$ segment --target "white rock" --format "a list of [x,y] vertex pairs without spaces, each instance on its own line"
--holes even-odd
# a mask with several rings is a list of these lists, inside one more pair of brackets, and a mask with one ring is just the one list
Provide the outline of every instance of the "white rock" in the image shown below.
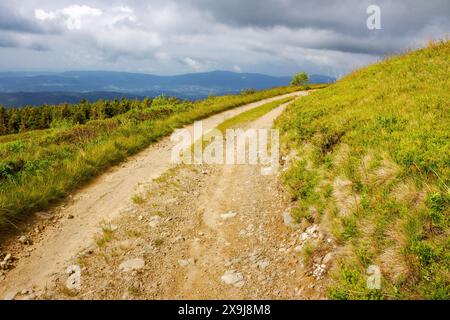
[[176,203],[177,199],[178,198],[172,198],[167,200],[166,199],[166,204],[169,204]]
[[312,273],[313,276],[317,279],[321,279],[322,277],[326,271],[326,265],[322,264],[314,264],[314,269]]
[[266,260],[261,260],[256,263],[258,264],[256,264],[259,269],[266,269],[269,265],[270,263]]
[[283,214],[284,225],[295,228],[297,225],[295,221],[290,212],[290,209]]
[[334,253],[330,252],[326,254],[322,260],[323,265],[324,264],[328,264],[333,258],[333,254]]
[[237,213],[230,211],[224,214],[221,214],[221,218],[222,220],[226,220],[231,219],[236,217]]
[[150,219],[149,225],[151,228],[155,228],[160,222],[161,221],[161,217],[159,216],[152,216]]
[[301,241],[305,241],[309,239],[310,237],[311,236],[307,233],[305,232],[299,235],[301,236],[299,237]]
[[178,260],[178,263],[181,267],[185,267],[189,265],[189,261],[187,260]]
[[181,235],[179,235],[175,237],[172,241],[172,243],[175,243],[181,241],[185,241],[185,238]]
[[229,270],[225,272],[225,274],[221,277],[221,281],[225,283],[225,284],[232,285],[238,288],[242,288],[245,283],[243,279],[243,275],[235,270]]
[[141,258],[137,258],[133,259],[127,260],[120,264],[119,269],[123,271],[123,272],[127,272],[140,269],[144,267],[145,263],[145,261]]
[[194,263],[194,260],[192,259],[180,259],[182,260],[178,260],[178,264],[182,267],[185,267],[189,265]]
[[27,244],[29,242],[28,238],[24,235],[22,236],[20,236],[18,240],[21,244]]
[[250,254],[249,255],[249,259],[251,262],[255,262],[258,258],[260,254],[259,253],[258,251],[255,251]]
[[273,175],[275,171],[272,167],[263,167],[265,168],[261,168],[261,175],[266,176]]
[[305,232],[311,235],[312,235],[318,232],[319,228],[319,226],[317,225],[313,225],[311,226],[308,228],[307,228]]

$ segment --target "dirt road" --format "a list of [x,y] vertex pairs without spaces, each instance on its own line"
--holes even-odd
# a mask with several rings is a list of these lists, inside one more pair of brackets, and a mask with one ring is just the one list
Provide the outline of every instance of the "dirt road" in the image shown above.
[[[0,277],[0,297],[22,299],[45,298],[71,298],[82,299],[103,298],[126,299],[205,298],[209,299],[236,298],[298,298],[321,297],[321,290],[316,290],[317,282],[310,279],[302,268],[298,255],[294,249],[298,244],[299,233],[283,224],[283,215],[290,203],[280,186],[276,175],[262,176],[258,166],[250,165],[228,166],[172,166],[170,159],[173,142],[166,138],[106,173],[78,192],[66,203],[50,212],[40,213],[36,228],[27,237],[33,240],[31,245],[11,243],[9,249],[17,259],[13,269]],[[288,96],[284,95],[237,108],[203,120],[204,128],[213,128],[228,118],[268,102]],[[80,290],[68,290],[66,268],[72,265],[81,267]],[[252,128],[269,127],[285,106],[281,106],[251,124]],[[134,204],[130,201],[136,193],[144,195],[144,199]],[[306,93],[293,93],[299,96]]]

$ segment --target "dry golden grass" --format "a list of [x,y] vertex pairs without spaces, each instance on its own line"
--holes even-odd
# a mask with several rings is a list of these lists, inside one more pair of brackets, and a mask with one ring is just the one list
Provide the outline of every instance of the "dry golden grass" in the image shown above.
[[381,166],[374,171],[369,173],[369,182],[377,186],[383,185],[387,184],[395,179],[399,172],[399,166],[397,165],[393,162],[386,159],[383,159]]
[[333,182],[333,198],[337,207],[339,211],[339,215],[344,217],[349,215],[357,210],[360,202],[360,195],[355,193],[352,187],[353,183],[349,180],[341,177],[337,177]]
[[426,193],[424,191],[418,190],[415,183],[411,180],[407,180],[409,181],[404,181],[397,184],[392,193],[393,197],[399,202],[412,206],[416,206],[423,205],[425,200]]
[[403,248],[407,245],[407,239],[405,235],[402,231],[401,221],[400,221],[386,232],[388,238],[392,243],[392,245],[385,248],[379,257],[383,273],[391,279],[395,283],[405,279],[411,272],[410,267],[405,259],[404,250]]
[[338,167],[343,165],[347,160],[349,156],[350,152],[350,148],[347,144],[343,143],[342,142],[335,150],[335,152],[334,152],[332,157],[334,166]]

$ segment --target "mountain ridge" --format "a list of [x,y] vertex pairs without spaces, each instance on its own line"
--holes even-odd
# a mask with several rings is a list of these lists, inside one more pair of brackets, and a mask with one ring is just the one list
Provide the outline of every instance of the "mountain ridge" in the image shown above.
[[[0,104],[9,107],[16,106],[64,103],[62,102],[75,103],[84,98],[100,98],[109,99],[113,98],[154,96],[163,94],[191,100],[203,98],[212,95],[232,94],[251,88],[258,90],[288,85],[292,77],[280,77],[254,73],[240,73],[216,70],[216,71],[165,76],[141,73],[106,71],[70,71],[50,73],[46,72],[0,72]],[[310,75],[310,83],[329,83],[334,82],[336,78],[320,75]]]

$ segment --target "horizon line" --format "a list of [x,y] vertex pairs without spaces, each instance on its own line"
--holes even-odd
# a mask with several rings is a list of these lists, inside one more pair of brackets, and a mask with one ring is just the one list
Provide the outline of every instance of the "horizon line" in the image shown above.
[[[281,78],[292,77],[295,73],[304,71],[300,70],[296,71],[289,75],[276,75],[264,73],[254,72],[235,71],[229,70],[221,70],[219,69],[207,71],[196,71],[183,73],[173,74],[163,74],[151,73],[135,71],[126,71],[108,70],[94,69],[90,70],[86,69],[79,69],[81,70],[71,69],[73,70],[55,71],[50,71],[40,70],[36,71],[30,70],[10,70],[8,71],[0,70],[0,74],[3,73],[29,73],[40,74],[57,74],[75,72],[88,72],[121,73],[135,74],[146,75],[164,77],[170,77],[188,75],[213,73],[220,72],[226,73],[239,74],[260,75],[273,77],[277,78]],[[337,76],[328,74],[310,73],[306,72],[310,76],[324,76],[337,79]]]

